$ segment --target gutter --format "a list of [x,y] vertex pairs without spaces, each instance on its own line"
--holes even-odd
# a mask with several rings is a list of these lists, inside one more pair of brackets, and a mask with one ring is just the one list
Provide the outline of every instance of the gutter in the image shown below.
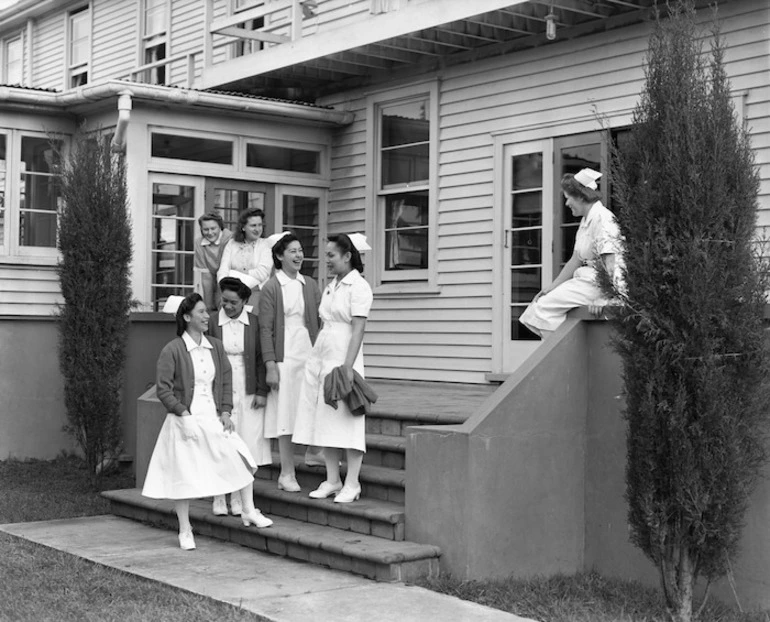
[[0,104],[18,104],[28,107],[48,108],[52,110],[67,109],[113,97],[127,96],[133,99],[157,103],[225,111],[242,112],[294,120],[301,120],[325,125],[338,126],[349,125],[356,117],[352,112],[319,108],[294,103],[235,96],[117,80],[110,80],[100,83],[82,86],[63,92],[38,91],[33,89],[8,86],[0,86]]

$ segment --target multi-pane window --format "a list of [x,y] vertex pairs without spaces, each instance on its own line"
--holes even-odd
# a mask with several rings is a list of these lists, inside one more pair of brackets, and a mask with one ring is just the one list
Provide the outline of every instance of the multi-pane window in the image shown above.
[[[143,64],[152,64],[166,59],[168,55],[167,44],[167,0],[144,0],[143,23]],[[157,84],[166,84],[166,68],[164,64],[147,70],[145,80],[150,83]]]
[[214,197],[213,202],[213,207],[223,218],[225,227],[234,232],[237,227],[238,217],[241,212],[247,209],[258,208],[264,211],[265,207],[265,192],[259,191],[253,191],[218,187],[213,188]]
[[69,14],[69,28],[68,32],[69,40],[69,86],[73,88],[87,83],[90,57],[91,40],[90,29],[90,16],[88,7],[84,7]]
[[319,279],[320,255],[320,202],[319,197],[291,195],[283,195],[283,228],[292,231],[297,237],[301,243],[304,255],[302,274],[309,276],[317,280]]
[[61,204],[57,171],[58,165],[57,152],[60,148],[60,144],[52,144],[49,138],[25,136],[21,137],[21,162],[19,220],[19,245],[23,247],[56,247],[58,215]]
[[3,51],[4,55],[3,79],[6,84],[15,85],[19,85],[23,83],[23,44],[21,36],[5,41]]
[[194,238],[197,230],[195,207],[195,188],[171,183],[152,183],[152,208],[153,242],[151,253],[152,265],[152,299],[155,310],[159,310],[169,295],[185,295],[193,291]]
[[421,95],[411,99],[380,105],[378,109],[379,133],[378,161],[379,175],[379,222],[383,232],[382,280],[426,279],[429,266],[430,236],[430,194],[429,190],[431,167],[430,157],[431,141],[430,96]]

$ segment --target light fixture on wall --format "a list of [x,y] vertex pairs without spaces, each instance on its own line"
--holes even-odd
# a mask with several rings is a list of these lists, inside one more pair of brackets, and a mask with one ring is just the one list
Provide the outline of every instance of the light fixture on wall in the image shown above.
[[556,16],[553,11],[553,5],[550,6],[549,13],[545,16],[546,28],[546,38],[551,41],[556,39],[556,26],[557,28]]

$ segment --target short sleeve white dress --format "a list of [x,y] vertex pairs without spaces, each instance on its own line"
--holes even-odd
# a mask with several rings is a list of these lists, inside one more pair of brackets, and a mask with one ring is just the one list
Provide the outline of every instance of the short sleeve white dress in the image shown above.
[[598,200],[591,207],[586,215],[582,218],[577,232],[574,250],[582,262],[571,278],[530,304],[521,316],[519,321],[536,334],[541,335],[541,331],[554,331],[563,323],[569,311],[577,307],[603,302],[602,293],[597,284],[597,268],[603,254],[616,254],[616,271],[613,277],[617,286],[619,283],[622,247],[620,233],[613,214]]
[[[365,436],[365,416],[353,416],[345,403],[340,401],[335,409],[324,402],[324,380],[330,371],[344,363],[352,334],[352,317],[368,317],[373,300],[371,287],[357,270],[353,270],[340,280],[335,280],[324,289],[319,311],[323,325],[305,366],[304,378],[301,386],[292,442],[308,445],[366,451]],[[363,347],[357,355],[353,368],[364,378]]]

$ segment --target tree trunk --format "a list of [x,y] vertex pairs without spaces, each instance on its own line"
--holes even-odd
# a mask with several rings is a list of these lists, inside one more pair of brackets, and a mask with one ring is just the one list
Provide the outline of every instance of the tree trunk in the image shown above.
[[686,547],[676,547],[666,552],[668,558],[661,560],[661,578],[666,602],[671,618],[675,622],[692,622],[693,616],[693,590],[694,578],[692,560]]

